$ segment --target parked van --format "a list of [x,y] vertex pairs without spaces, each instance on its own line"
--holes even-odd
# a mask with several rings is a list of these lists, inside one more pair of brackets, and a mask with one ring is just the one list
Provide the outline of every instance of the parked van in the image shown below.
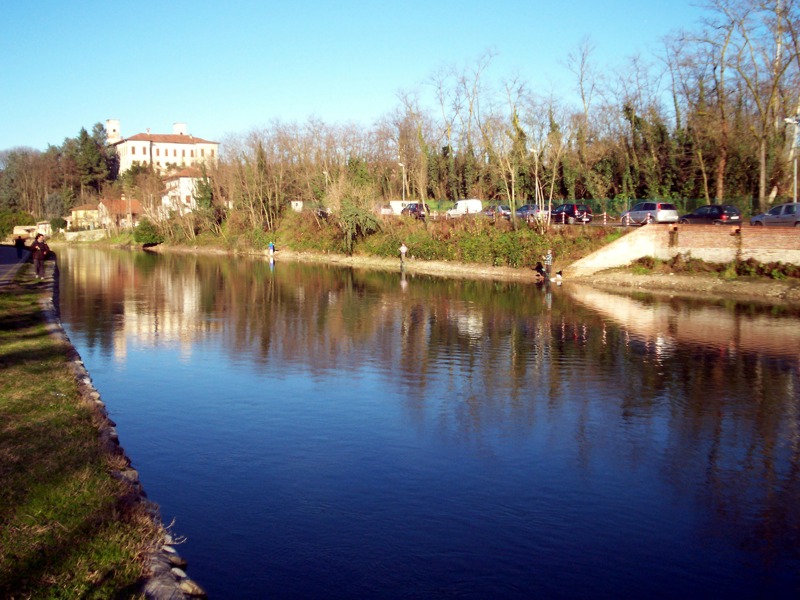
[[481,212],[483,209],[482,201],[478,199],[467,199],[463,200],[458,200],[451,209],[446,211],[446,218],[456,218],[468,215],[475,215]]

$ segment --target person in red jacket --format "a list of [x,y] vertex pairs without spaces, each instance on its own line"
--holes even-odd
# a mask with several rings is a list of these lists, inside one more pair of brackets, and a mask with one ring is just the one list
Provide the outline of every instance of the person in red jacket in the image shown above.
[[44,235],[40,233],[36,237],[35,241],[30,245],[29,249],[31,252],[37,279],[44,279],[44,261],[51,252],[47,244],[44,239]]

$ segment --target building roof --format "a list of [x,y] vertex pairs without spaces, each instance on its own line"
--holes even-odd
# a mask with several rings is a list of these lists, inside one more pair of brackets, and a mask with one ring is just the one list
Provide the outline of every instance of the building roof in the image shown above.
[[127,141],[147,141],[155,143],[190,144],[216,144],[219,142],[210,141],[187,134],[161,134],[139,133],[127,138],[123,138],[119,140],[110,143],[110,145],[118,145]]
[[85,204],[83,205],[77,206],[72,208],[71,211],[86,211],[95,210],[99,209],[97,204]]
[[99,202],[103,205],[107,212],[112,215],[127,215],[130,207],[130,212],[133,214],[141,214],[143,209],[139,201],[135,199],[125,200],[108,200],[104,199]]
[[164,177],[164,181],[172,180],[182,178],[202,178],[203,176],[202,172],[199,169],[191,167],[187,167]]

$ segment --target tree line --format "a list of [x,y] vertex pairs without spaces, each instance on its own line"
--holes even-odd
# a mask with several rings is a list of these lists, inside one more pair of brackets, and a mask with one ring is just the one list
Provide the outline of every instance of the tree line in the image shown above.
[[[700,203],[735,203],[748,212],[762,212],[773,202],[792,198],[796,125],[786,122],[800,113],[800,20],[796,0],[709,0],[703,21],[666,37],[655,54],[632,56],[616,71],[597,63],[593,40],[586,38],[564,56],[564,80],[572,83],[570,99],[540,93],[520,78],[493,78],[493,53],[486,52],[464,67],[441,67],[416,89],[399,93],[396,108],[372,125],[332,124],[313,118],[301,123],[273,122],[269,126],[225,139],[219,162],[207,170],[205,202],[190,228],[219,228],[224,220],[237,227],[270,229],[293,199],[338,211],[351,206],[369,211],[391,199],[407,198],[435,202],[474,197],[515,206],[572,199],[591,203],[596,211],[618,212],[639,198],[694,199]],[[101,124],[43,152],[18,147],[0,154],[0,208],[47,216],[101,195],[133,194],[145,203],[157,196],[161,181],[144,167],[117,177],[115,158],[106,145]]]

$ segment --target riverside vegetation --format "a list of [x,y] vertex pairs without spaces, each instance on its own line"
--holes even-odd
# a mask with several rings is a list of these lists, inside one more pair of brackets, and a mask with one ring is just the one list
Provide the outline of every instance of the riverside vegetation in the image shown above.
[[75,375],[66,367],[67,344],[48,333],[40,302],[51,289],[34,283],[29,265],[24,265],[13,283],[4,287],[0,300],[0,424],[0,598],[98,598],[143,597],[139,591],[145,572],[145,557],[162,533],[141,503],[132,500],[124,483],[110,476],[111,471],[125,466],[116,463],[125,459],[102,452],[92,411],[81,401]]
[[[14,284],[0,295],[0,367],[4,371],[0,389],[0,411],[4,426],[0,442],[0,595],[5,597],[100,598],[137,596],[145,572],[144,555],[161,533],[139,504],[126,502],[124,485],[108,475],[116,466],[100,449],[91,411],[80,403],[73,375],[65,368],[65,348],[47,332],[39,304],[45,289],[33,285],[28,266],[24,266]],[[529,270],[550,247],[557,256],[556,265],[570,263],[625,234],[620,228],[572,226],[556,227],[544,232],[527,224],[477,218],[453,221],[431,220],[425,223],[408,218],[381,218],[365,213],[323,217],[308,211],[287,214],[272,232],[261,230],[238,233],[223,227],[217,235],[203,231],[189,239],[146,221],[132,235],[126,232],[108,240],[114,244],[158,244],[241,252],[263,253],[269,243],[298,252],[398,259],[399,243],[406,242],[414,259]],[[760,265],[747,263],[717,267],[679,258],[667,264],[647,258],[632,266],[632,272],[707,272],[713,268],[723,278],[760,276],[773,279],[798,278],[800,270],[790,265]]]

